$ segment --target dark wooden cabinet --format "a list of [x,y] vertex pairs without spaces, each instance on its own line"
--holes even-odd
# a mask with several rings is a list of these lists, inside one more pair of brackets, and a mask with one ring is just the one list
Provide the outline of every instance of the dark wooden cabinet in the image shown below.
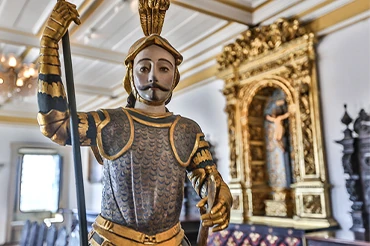
[[370,243],[366,242],[356,241],[350,241],[333,238],[326,238],[315,236],[306,236],[306,245],[309,246],[342,246],[346,245],[347,246],[351,245],[358,246],[370,246]]
[[196,245],[197,236],[198,236],[199,227],[200,223],[199,218],[184,218],[183,220],[182,218],[181,224],[182,228],[185,232],[186,237],[188,238],[192,245]]
[[350,229],[354,234],[355,240],[365,241],[370,242],[370,115],[368,114],[362,109],[351,127],[352,119],[347,112],[345,104],[345,113],[341,121],[347,127],[344,131],[344,137],[341,141],[335,141],[343,146],[343,152],[342,163],[346,181],[346,188],[349,196],[349,200],[353,202],[350,213],[352,217],[353,224]]

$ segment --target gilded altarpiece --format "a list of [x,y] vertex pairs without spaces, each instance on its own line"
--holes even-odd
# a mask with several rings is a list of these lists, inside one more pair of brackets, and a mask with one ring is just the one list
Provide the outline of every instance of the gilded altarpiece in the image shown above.
[[310,228],[327,227],[337,224],[332,218],[330,204],[330,186],[327,179],[327,171],[324,159],[319,99],[315,57],[315,35],[307,30],[296,20],[279,19],[271,25],[248,29],[234,42],[224,47],[223,53],[218,57],[219,71],[218,76],[225,81],[224,94],[227,100],[226,110],[228,117],[230,156],[230,180],[229,185],[234,199],[231,222],[238,223],[249,222],[283,226],[293,226],[299,228]]

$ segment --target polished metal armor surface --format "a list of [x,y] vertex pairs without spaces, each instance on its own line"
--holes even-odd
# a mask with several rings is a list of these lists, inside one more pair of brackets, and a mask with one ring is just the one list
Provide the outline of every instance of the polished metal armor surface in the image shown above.
[[[117,145],[110,144],[106,145],[103,139],[102,143],[105,154],[114,155],[119,152],[121,148],[128,148],[123,154],[112,160],[105,159],[104,166],[103,194],[101,215],[105,218],[138,231],[151,235],[164,231],[172,227],[178,222],[182,206],[184,183],[186,172],[186,167],[179,164],[175,156],[170,139],[170,130],[172,125],[180,121],[179,126],[173,126],[191,130],[188,135],[196,135],[195,131],[200,128],[192,121],[176,120],[180,116],[171,116],[159,119],[155,119],[141,115],[141,119],[130,116],[124,109],[108,110],[110,121],[103,129],[100,137],[104,138],[105,133],[116,132],[108,139]],[[183,138],[176,137],[177,145],[184,145],[180,155],[185,159],[184,153],[190,154],[196,142],[195,137]],[[119,134],[115,127],[127,129]],[[134,136],[130,136],[126,134],[132,130],[127,128],[133,128]],[[133,137],[132,145],[127,146],[131,137]],[[130,125],[130,117],[134,119]],[[182,144],[177,142],[182,140]]]

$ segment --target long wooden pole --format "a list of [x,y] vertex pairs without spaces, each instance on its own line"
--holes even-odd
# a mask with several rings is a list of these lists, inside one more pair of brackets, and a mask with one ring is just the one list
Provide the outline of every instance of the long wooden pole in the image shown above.
[[75,93],[74,84],[72,63],[70,47],[69,35],[68,30],[62,39],[64,62],[65,68],[66,82],[68,101],[70,113],[71,137],[72,143],[74,163],[75,177],[77,200],[78,214],[79,224],[80,242],[82,246],[88,246],[87,235],[87,231],[86,210],[84,190],[82,167],[79,137]]
[[[213,174],[210,174],[209,176],[208,183],[207,188],[208,186],[208,191],[207,198],[208,196],[207,202],[207,206],[206,213],[210,213],[215,201],[216,197],[216,183],[215,178]],[[209,227],[206,227],[202,225],[202,221],[201,220],[198,233],[197,242],[197,246],[205,246],[207,245],[207,241],[209,229]]]

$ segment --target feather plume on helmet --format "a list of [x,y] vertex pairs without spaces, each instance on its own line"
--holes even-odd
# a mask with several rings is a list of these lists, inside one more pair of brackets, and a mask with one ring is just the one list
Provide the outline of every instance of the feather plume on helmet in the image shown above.
[[126,74],[123,81],[123,84],[126,91],[129,94],[135,90],[133,83],[132,70],[134,60],[137,54],[141,51],[147,47],[151,45],[157,45],[166,50],[174,56],[175,60],[176,69],[175,74],[175,79],[174,88],[178,83],[180,78],[179,73],[177,66],[180,65],[183,59],[182,55],[164,38],[160,36],[165,16],[165,14],[168,9],[170,4],[170,0],[139,0],[139,6],[138,4],[141,26],[145,36],[136,41],[130,48],[127,56],[125,60],[126,70]]

